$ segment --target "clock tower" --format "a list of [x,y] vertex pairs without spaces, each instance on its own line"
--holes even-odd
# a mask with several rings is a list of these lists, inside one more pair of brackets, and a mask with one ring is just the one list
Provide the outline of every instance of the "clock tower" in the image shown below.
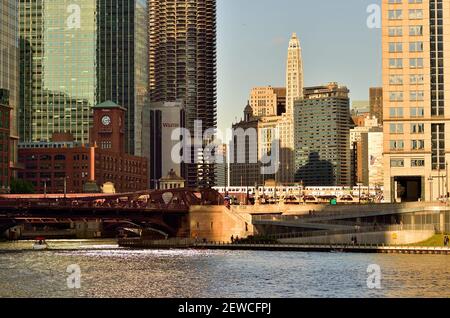
[[96,146],[100,149],[116,153],[124,153],[125,149],[124,145],[125,127],[125,115],[126,109],[111,101],[107,101],[94,107],[93,116],[93,125],[91,129],[90,140],[91,144]]

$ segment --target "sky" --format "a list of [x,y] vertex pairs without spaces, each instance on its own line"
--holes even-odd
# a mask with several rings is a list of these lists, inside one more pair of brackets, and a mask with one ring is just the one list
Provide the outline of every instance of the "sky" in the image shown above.
[[289,38],[294,31],[300,39],[303,56],[305,87],[335,82],[348,87],[351,91],[350,96],[352,100],[369,100],[369,87],[381,86],[381,29],[370,29],[366,22],[370,15],[367,11],[367,7],[372,4],[380,4],[382,0],[226,0],[217,0],[218,84],[218,128],[223,131],[243,117],[243,110],[249,98],[251,88],[257,86],[285,86],[285,67]]

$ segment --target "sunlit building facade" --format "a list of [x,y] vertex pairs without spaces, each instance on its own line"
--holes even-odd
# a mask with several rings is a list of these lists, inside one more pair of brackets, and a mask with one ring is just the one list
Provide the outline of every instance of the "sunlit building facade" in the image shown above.
[[450,159],[450,122],[449,118],[450,82],[450,66],[447,55],[450,51],[450,2],[441,0],[405,1],[396,1],[384,0],[382,9],[383,25],[382,33],[383,57],[384,157],[385,174],[384,179],[385,199],[392,202],[399,202],[425,200],[434,200],[449,193],[447,165]]

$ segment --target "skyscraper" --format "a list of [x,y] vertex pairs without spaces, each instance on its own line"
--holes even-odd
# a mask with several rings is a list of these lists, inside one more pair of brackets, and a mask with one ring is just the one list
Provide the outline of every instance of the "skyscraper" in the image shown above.
[[78,142],[86,143],[89,139],[89,128],[92,122],[92,107],[107,100],[111,100],[127,109],[125,121],[126,151],[132,154],[140,154],[141,142],[141,133],[140,128],[142,108],[147,94],[148,71],[147,62],[147,8],[145,0],[121,0],[117,1],[81,0],[74,2],[70,0],[19,0],[20,27],[21,93],[20,134],[22,141],[49,141],[54,133],[70,131]]
[[450,121],[449,117],[450,81],[449,45],[450,41],[450,2],[446,0],[428,0],[424,1],[383,1],[382,13],[383,77],[384,133],[384,164],[385,168],[384,183],[385,199],[389,201],[401,201],[434,200],[449,193],[448,183],[449,179],[447,164],[450,160]]
[[[19,83],[18,76],[19,72],[18,65],[18,27],[17,4],[16,0],[2,0],[0,4],[0,91],[2,107],[7,107],[11,109],[0,113],[1,121],[8,125],[10,132],[7,138],[5,134],[2,140],[2,144],[6,143],[7,149],[1,149],[7,151],[9,158],[1,158],[2,163],[6,163],[8,167],[8,171],[2,171],[2,176],[11,175],[10,168],[14,174],[17,163],[17,145],[18,141],[17,118],[19,99]],[[2,186],[9,186],[3,182]],[[6,118],[8,112],[10,118]],[[2,125],[3,130],[6,128]],[[8,119],[8,123],[4,122]]]
[[335,82],[328,85],[306,88],[304,98],[295,102],[295,155],[296,181],[301,182],[306,186],[352,186],[351,173],[350,130],[353,126],[350,114],[349,90],[345,87],[339,86]]
[[[202,132],[215,127],[217,123],[216,98],[216,0],[149,0],[149,73],[150,77],[149,82],[150,97],[152,102],[173,102],[180,99],[184,102],[186,113],[186,127],[194,137],[195,121],[202,121]],[[191,158],[191,164],[186,164],[183,176],[186,180],[188,186],[213,186],[215,177],[214,165],[192,148]]]
[[287,62],[286,77],[286,112],[288,115],[293,117],[294,113],[294,101],[303,97],[304,78],[303,69],[302,54],[299,40],[296,34],[297,33],[293,33],[289,43]]
[[303,75],[303,66],[301,49],[299,40],[295,32],[293,33],[289,43],[286,67],[286,112],[281,120],[279,129],[280,133],[280,162],[277,180],[281,183],[288,184],[293,182],[295,173],[294,168],[294,115],[295,101],[303,98],[303,88],[304,84]]

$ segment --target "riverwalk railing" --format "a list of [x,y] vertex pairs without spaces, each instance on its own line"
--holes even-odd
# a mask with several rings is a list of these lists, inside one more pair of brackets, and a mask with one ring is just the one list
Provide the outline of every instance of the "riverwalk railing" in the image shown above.
[[[197,242],[191,239],[180,239],[161,241],[154,241],[138,239],[123,239],[118,241],[121,247],[130,248],[167,249],[198,249],[221,250],[244,250],[267,251],[287,251],[310,252],[327,252],[358,253],[375,253],[420,254],[433,254],[450,255],[450,247],[418,247],[406,245],[361,244],[317,244],[259,243],[239,243],[217,242]],[[177,240],[179,244],[176,244]]]
[[287,233],[273,234],[267,235],[268,238],[273,239],[305,238],[336,235],[353,234],[360,234],[380,232],[403,231],[436,231],[435,225],[425,225],[419,224],[417,225],[392,225],[382,226],[378,225],[366,226],[362,227],[357,225],[352,229],[328,230],[309,231],[301,232],[293,232]]

